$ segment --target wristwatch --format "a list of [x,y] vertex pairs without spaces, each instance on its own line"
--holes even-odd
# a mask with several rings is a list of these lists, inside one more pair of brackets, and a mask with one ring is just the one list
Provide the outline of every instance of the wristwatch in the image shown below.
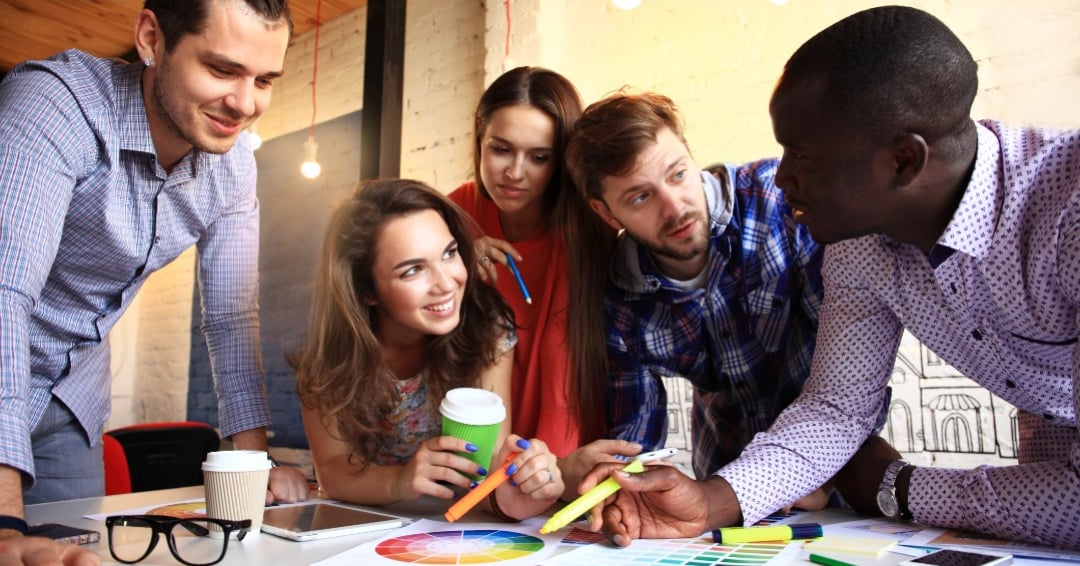
[[876,501],[879,509],[885,517],[903,521],[911,521],[913,517],[909,510],[901,507],[897,497],[895,483],[900,471],[910,464],[903,460],[895,460],[889,464],[877,492]]

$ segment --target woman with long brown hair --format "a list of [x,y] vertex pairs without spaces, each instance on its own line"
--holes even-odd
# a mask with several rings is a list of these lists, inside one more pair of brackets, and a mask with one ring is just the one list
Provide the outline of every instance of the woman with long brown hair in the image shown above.
[[[604,431],[604,390],[608,376],[604,338],[603,301],[609,255],[616,233],[595,216],[577,193],[563,165],[563,151],[583,106],[574,85],[559,73],[539,67],[519,67],[502,74],[483,93],[475,114],[474,178],[449,195],[477,221],[485,234],[479,245],[482,274],[496,285],[513,309],[519,331],[513,370],[514,431],[544,439],[558,457],[566,456],[585,443],[601,437]],[[527,301],[512,271],[508,257],[512,257],[533,302]]]
[[[479,282],[474,253],[475,224],[444,196],[418,181],[382,180],[361,184],[330,218],[316,279],[310,329],[306,345],[291,358],[297,373],[304,424],[321,487],[334,499],[374,505],[427,496],[454,498],[453,485],[466,490],[472,482],[470,475],[483,475],[488,471],[457,453],[477,450],[475,446],[457,438],[442,435],[438,405],[449,389],[468,386],[486,389],[500,395],[509,415],[514,414],[510,396],[510,369],[515,339],[513,314],[495,289]],[[494,464],[519,451],[509,471],[514,481],[503,484],[488,501],[498,514],[521,519],[543,511],[564,491],[555,458],[543,441],[511,435],[509,418],[503,423]]]

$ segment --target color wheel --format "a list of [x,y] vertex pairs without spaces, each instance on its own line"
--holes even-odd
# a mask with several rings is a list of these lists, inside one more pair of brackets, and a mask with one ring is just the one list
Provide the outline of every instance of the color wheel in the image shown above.
[[544,546],[544,541],[531,535],[502,530],[453,530],[411,534],[387,539],[376,545],[375,552],[384,558],[399,562],[422,564],[486,564],[514,560],[540,551]]
[[167,516],[182,519],[201,518],[206,516],[205,508],[206,506],[204,501],[200,501],[184,503],[176,503],[148,510],[146,514]]

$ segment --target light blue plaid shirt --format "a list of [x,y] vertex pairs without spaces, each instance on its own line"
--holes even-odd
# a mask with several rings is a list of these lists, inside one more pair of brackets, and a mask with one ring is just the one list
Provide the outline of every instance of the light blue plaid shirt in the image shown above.
[[158,164],[142,100],[141,65],[93,58],[79,51],[68,51],[45,61],[28,62],[13,69],[0,86],[0,447],[0,462],[33,474],[29,432],[38,424],[52,393],[72,409],[91,441],[97,443],[110,411],[110,380],[108,334],[150,273],[165,266],[193,244],[198,248],[204,331],[211,356],[223,436],[271,423],[260,360],[257,306],[258,231],[259,225],[255,162],[245,136],[224,156],[190,152],[169,174]]
[[821,265],[824,248],[813,241],[805,227],[794,224],[790,210],[773,181],[778,161],[768,160],[725,169],[730,182],[724,186],[711,173],[701,172],[710,215],[708,272],[704,288],[685,292],[656,271],[646,251],[624,235],[613,260],[612,281],[605,300],[608,354],[613,373],[607,400],[609,436],[642,443],[648,451],[665,445],[668,411],[662,376],[685,376],[693,385],[693,466],[697,477],[705,477],[737,457],[756,433],[766,430],[781,411],[799,394],[810,371],[822,294]]

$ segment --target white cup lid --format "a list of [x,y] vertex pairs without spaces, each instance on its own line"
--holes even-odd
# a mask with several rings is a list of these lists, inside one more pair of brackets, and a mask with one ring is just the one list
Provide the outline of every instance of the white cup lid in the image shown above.
[[259,471],[268,469],[272,466],[266,451],[249,450],[228,450],[208,453],[206,459],[202,465],[202,471],[221,472],[252,471]]
[[506,411],[501,398],[495,393],[477,388],[456,388],[449,391],[440,404],[440,414],[459,423],[470,425],[487,425],[500,423],[506,418]]

